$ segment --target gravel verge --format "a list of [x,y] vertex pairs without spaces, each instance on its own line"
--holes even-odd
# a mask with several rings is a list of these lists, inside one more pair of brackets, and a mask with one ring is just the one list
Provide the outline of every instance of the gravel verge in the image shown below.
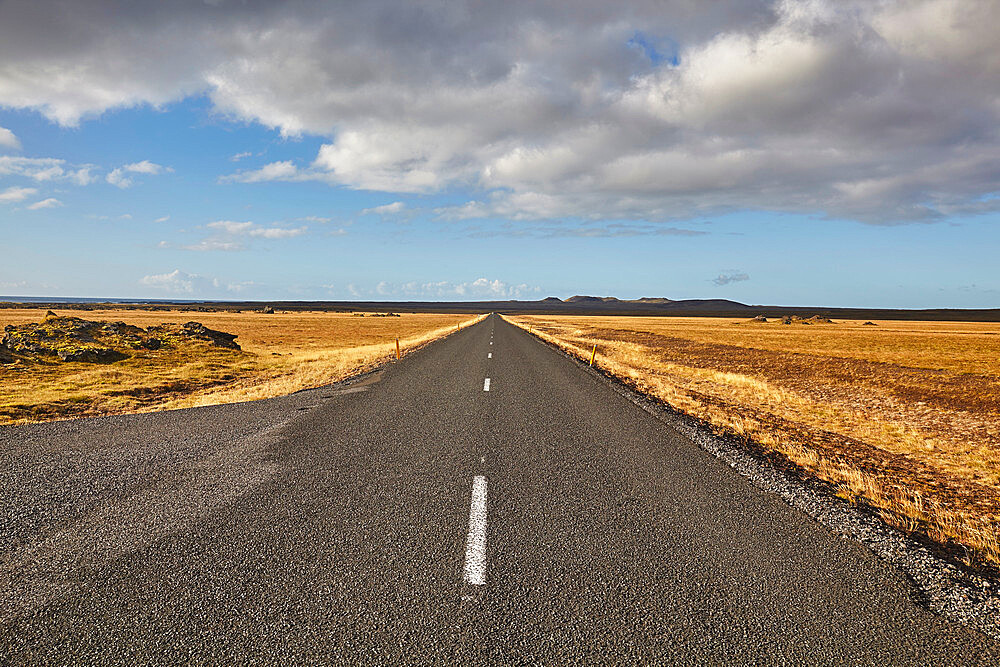
[[561,352],[587,372],[668,426],[683,434],[702,449],[728,465],[759,488],[777,495],[791,506],[801,511],[845,539],[851,539],[863,545],[879,558],[897,568],[915,586],[914,597],[918,603],[943,616],[971,627],[995,639],[1000,639],[1000,580],[969,568],[939,553],[882,521],[876,514],[833,495],[828,485],[819,480],[797,475],[791,468],[786,470],[748,448],[748,444],[737,437],[715,434],[704,422],[676,410],[661,401],[636,390],[616,376],[588,365],[585,361],[534,335],[536,340]]

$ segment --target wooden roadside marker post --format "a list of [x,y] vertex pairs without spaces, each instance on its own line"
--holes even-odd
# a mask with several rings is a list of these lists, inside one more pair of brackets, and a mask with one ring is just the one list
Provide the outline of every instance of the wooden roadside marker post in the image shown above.
[[596,355],[596,344],[594,344],[592,352],[592,355],[590,359],[589,366],[593,366]]
[[399,341],[398,336],[395,340],[396,346],[396,358],[397,360],[401,358],[401,354]]

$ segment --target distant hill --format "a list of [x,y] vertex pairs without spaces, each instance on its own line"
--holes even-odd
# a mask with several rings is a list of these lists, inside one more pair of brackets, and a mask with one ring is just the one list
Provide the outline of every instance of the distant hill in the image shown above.
[[751,318],[760,314],[768,318],[797,315],[802,318],[823,317],[836,319],[973,321],[1000,322],[1000,309],[927,309],[923,310],[749,305],[726,299],[693,299],[673,300],[663,297],[646,297],[630,300],[607,297],[577,295],[564,300],[554,297],[531,301],[508,300],[503,301],[454,302],[409,301],[405,302],[325,301],[270,301],[266,302],[130,300],[114,299],[79,299],[0,297],[0,308],[64,308],[71,303],[78,309],[94,309],[106,304],[119,308],[181,309],[191,311],[258,310],[266,306],[287,311],[319,310],[338,312],[364,311],[369,312],[425,312],[537,314],[668,316],[702,316]]
[[566,303],[586,304],[603,303],[620,303],[621,301],[615,297],[607,297],[585,296],[576,295],[565,300]]

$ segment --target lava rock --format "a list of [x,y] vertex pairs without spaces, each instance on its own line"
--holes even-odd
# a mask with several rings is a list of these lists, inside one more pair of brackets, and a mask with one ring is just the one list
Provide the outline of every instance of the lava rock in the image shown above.
[[62,349],[58,350],[57,355],[62,361],[71,362],[98,363],[104,364],[116,362],[128,358],[125,354],[109,348],[85,348],[76,350],[70,349]]

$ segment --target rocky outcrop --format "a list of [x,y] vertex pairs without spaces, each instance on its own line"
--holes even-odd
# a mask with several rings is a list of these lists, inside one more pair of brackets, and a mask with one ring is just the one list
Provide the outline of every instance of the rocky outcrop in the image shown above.
[[114,363],[141,352],[159,350],[165,346],[174,347],[205,344],[226,349],[241,350],[235,341],[236,335],[210,329],[197,322],[189,322],[182,324],[163,324],[146,329],[121,322],[88,321],[77,317],[61,317],[49,311],[39,324],[10,325],[5,327],[3,337],[0,341],[0,363],[12,363],[19,358],[30,359],[47,358],[70,362],[97,363]]
[[214,346],[230,349],[241,350],[240,346],[235,341],[238,335],[210,329],[200,323],[192,321],[182,324],[163,324],[147,328],[148,333],[156,335],[157,348],[161,343],[160,339],[166,342],[175,341],[179,339],[197,340],[206,342]]
[[101,363],[111,363],[122,360],[127,358],[127,355],[110,348],[84,348],[80,349],[62,349],[58,350],[57,355],[60,360],[70,362]]

